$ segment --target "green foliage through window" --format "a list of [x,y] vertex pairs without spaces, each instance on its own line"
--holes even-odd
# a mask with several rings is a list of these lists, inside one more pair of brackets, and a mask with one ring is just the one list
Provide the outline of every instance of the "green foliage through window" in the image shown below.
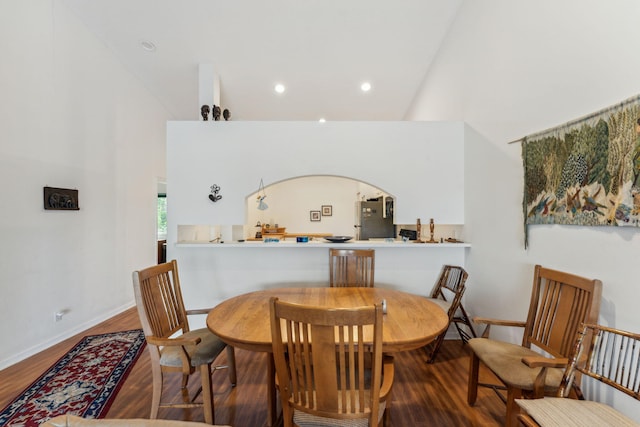
[[157,200],[157,228],[158,238],[162,237],[162,238],[166,237],[167,229],[167,212],[166,195],[159,194]]

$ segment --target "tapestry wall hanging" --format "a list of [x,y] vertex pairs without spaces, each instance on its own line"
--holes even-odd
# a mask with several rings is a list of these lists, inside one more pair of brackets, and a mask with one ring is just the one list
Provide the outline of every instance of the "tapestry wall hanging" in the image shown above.
[[590,226],[640,226],[640,95],[621,103],[557,127],[521,139],[524,171],[524,191],[523,202],[525,229],[525,248],[528,244],[527,227],[531,224],[556,224]]

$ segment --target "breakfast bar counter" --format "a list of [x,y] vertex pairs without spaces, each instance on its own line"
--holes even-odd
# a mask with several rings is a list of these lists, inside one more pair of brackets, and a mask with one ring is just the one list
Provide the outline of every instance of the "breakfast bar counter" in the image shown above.
[[336,247],[348,249],[373,248],[371,249],[384,248],[425,249],[462,248],[470,248],[472,244],[463,242],[457,243],[451,243],[447,242],[439,243],[417,243],[413,241],[406,242],[395,240],[393,242],[364,240],[360,241],[350,241],[342,243],[333,243],[320,240],[310,240],[309,242],[299,243],[293,240],[282,240],[278,242],[271,242],[255,241],[214,243],[206,241],[189,241],[179,242],[175,244],[176,247],[207,248],[243,247],[248,248],[298,248],[302,249],[311,248],[323,248]]

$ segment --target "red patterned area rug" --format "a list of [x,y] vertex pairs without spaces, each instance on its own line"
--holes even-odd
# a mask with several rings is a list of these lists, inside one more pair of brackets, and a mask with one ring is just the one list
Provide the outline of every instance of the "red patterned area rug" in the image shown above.
[[15,426],[34,427],[57,415],[68,413],[88,418],[104,418],[116,395],[145,346],[145,338],[141,329],[128,331],[87,336],[0,412],[0,426]]

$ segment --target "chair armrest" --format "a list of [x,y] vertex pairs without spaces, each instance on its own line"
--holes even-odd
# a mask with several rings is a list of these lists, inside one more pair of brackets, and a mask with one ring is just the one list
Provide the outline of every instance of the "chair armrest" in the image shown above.
[[387,397],[391,390],[393,384],[394,378],[394,360],[392,356],[385,355],[382,362],[383,366],[383,374],[384,372],[383,380],[380,391],[380,401],[386,400]]
[[493,325],[497,326],[520,327],[525,327],[527,322],[523,321],[503,320],[499,319],[478,317],[474,317],[473,320],[474,323],[483,324],[487,324],[481,336],[484,338],[488,338],[491,326]]
[[565,368],[569,362],[568,358],[549,358],[541,356],[528,356],[522,358],[522,362],[526,365],[531,368],[543,367],[552,368]]
[[205,308],[203,309],[198,309],[186,310],[186,314],[189,315],[199,315],[208,314],[211,310],[211,308]]
[[147,336],[146,339],[149,344],[157,346],[177,346],[196,345],[201,342],[201,338],[197,337],[191,338],[184,338],[180,337],[176,338],[159,338],[152,336]]
[[522,358],[521,361],[530,368],[542,368],[536,377],[533,384],[533,398],[541,398],[545,395],[544,391],[546,380],[547,368],[566,368],[569,362],[568,358],[549,358],[542,356],[528,356]]

